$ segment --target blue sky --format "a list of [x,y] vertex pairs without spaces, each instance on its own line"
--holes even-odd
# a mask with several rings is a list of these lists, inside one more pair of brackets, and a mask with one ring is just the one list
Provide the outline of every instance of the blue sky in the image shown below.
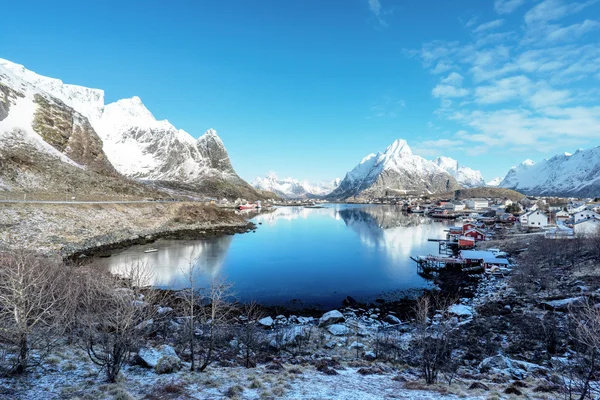
[[216,129],[224,141],[236,170],[245,180],[270,173],[315,181],[342,176],[368,154],[382,150],[395,139],[405,138],[416,153],[431,158],[440,155],[453,157],[463,164],[482,171],[487,179],[506,174],[508,168],[528,158],[536,160],[561,152],[600,145],[600,3],[596,0],[466,0],[462,1],[320,0],[286,1],[273,0],[133,1],[22,1],[3,4],[0,32],[0,57],[25,65],[28,69],[75,84],[105,89],[106,102],[138,95],[158,119],[166,119],[197,137],[210,127]]

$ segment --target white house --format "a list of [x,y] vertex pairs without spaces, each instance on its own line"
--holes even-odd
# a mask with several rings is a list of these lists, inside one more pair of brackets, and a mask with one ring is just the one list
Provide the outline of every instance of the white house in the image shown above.
[[521,215],[519,218],[519,220],[522,226],[543,228],[548,225],[548,216],[539,210],[534,210],[536,211],[531,211]]
[[598,219],[600,219],[600,215],[591,210],[584,210],[578,212],[574,214],[573,218],[575,223],[579,222],[579,221],[593,218]]
[[585,204],[577,203],[570,203],[567,210],[570,214],[574,214],[578,212],[584,211],[587,208]]
[[600,232],[600,219],[591,218],[589,219],[581,220],[575,223],[573,226],[574,233],[577,235],[588,235]]
[[564,210],[562,210],[555,213],[555,219],[560,220],[565,220],[570,218],[570,214],[566,211]]
[[484,209],[489,207],[489,202],[487,199],[477,198],[474,198],[466,200],[466,204],[468,208],[473,210]]

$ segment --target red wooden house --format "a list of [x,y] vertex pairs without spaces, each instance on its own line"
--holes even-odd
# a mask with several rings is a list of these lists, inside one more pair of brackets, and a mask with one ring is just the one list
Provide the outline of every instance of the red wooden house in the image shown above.
[[463,236],[471,238],[475,240],[476,241],[485,241],[487,236],[486,233],[478,229],[471,229],[467,231],[466,231]]

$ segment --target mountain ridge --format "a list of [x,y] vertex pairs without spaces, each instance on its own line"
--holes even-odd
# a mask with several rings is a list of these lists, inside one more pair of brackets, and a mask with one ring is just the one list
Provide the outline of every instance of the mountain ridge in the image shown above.
[[433,162],[414,154],[404,139],[397,139],[383,151],[376,154],[372,153],[365,157],[350,171],[346,175],[338,187],[328,197],[334,199],[345,199],[353,197],[379,197],[400,192],[413,192],[430,193],[453,190],[460,187],[453,176]]

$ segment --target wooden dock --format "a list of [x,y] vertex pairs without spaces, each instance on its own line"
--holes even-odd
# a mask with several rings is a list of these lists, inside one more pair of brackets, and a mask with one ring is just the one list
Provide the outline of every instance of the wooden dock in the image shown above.
[[410,258],[417,263],[417,267],[419,272],[427,273],[436,272],[448,265],[458,265],[462,266],[466,265],[466,260],[457,257],[439,256],[430,255],[426,256],[410,257]]

